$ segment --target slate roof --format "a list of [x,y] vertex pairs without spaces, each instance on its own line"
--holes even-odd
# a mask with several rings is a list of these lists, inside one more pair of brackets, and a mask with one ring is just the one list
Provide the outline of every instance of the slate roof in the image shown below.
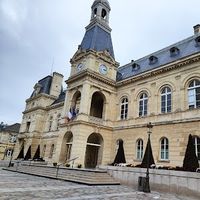
[[[200,38],[200,34],[196,34],[186,39],[174,44],[167,47],[161,50],[139,59],[119,68],[118,67],[117,77],[117,81],[120,81],[143,73],[157,68],[175,61],[200,52]],[[155,57],[155,63],[150,64],[149,57],[150,59],[151,56],[152,62]],[[197,39],[199,42],[196,42]],[[171,49],[171,54],[170,52]]]
[[18,123],[16,123],[5,127],[3,130],[4,131],[10,132],[19,133],[20,125],[22,124]]
[[97,24],[91,28],[86,30],[86,32],[82,41],[81,45],[80,45],[83,50],[89,50],[102,51],[106,50],[109,51],[110,55],[114,58],[114,53],[111,36],[111,33],[110,33],[106,31]]
[[[50,94],[50,89],[52,81],[52,75],[51,77],[50,75],[38,81],[38,83],[41,87],[40,91],[37,93],[40,94],[41,93]],[[31,96],[32,98],[34,94],[34,91]]]
[[66,89],[65,91],[61,91],[60,95],[59,96],[52,104],[53,105],[63,102],[64,102],[66,94]]

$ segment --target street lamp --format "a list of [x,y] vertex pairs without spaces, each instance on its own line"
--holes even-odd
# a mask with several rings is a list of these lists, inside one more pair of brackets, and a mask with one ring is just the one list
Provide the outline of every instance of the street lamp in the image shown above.
[[150,136],[152,132],[153,125],[152,125],[150,121],[147,125],[148,140],[147,145],[148,145],[147,148],[148,148],[147,151],[147,166],[146,177],[146,181],[144,189],[144,192],[150,193],[151,191],[150,192],[149,177],[149,170],[150,154]]
[[13,166],[12,165],[12,160],[14,152],[15,144],[16,143],[14,143],[11,154],[10,160],[8,166],[9,167]]

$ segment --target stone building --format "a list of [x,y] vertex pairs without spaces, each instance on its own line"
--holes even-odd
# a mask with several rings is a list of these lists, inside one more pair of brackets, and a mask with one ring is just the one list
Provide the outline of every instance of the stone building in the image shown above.
[[0,126],[0,160],[6,160],[11,158],[13,152],[14,146],[17,140],[17,137],[19,133],[20,125],[19,123],[17,123],[10,125]]
[[15,157],[17,157],[23,148],[23,155],[27,158],[34,158],[36,153],[40,149],[40,157],[49,162],[65,163],[71,159],[77,164],[81,164],[85,167],[95,167],[99,165],[105,165],[113,163],[118,145],[122,140],[127,163],[140,164],[143,156],[147,141],[147,123],[151,122],[153,126],[151,137],[152,149],[156,165],[182,166],[189,134],[193,134],[195,149],[199,160],[200,158],[200,41],[200,25],[194,26],[194,35],[184,40],[153,53],[140,59],[121,66],[115,59],[111,36],[111,29],[109,25],[110,6],[107,0],[95,0],[91,8],[91,19],[81,43],[71,60],[71,74],[66,82],[68,90],[62,91],[62,74],[55,73],[41,80],[35,85],[33,94],[27,99],[21,127],[19,140],[16,146]]

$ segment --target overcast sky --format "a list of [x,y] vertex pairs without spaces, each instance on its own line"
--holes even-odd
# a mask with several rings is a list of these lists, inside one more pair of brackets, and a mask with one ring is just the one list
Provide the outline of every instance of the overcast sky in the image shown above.
[[[94,0],[0,0],[0,121],[10,124],[17,122],[21,122],[22,116],[25,106],[25,101],[31,94],[34,86],[37,81],[51,73],[51,69],[53,64],[53,70],[63,74],[65,79],[69,78],[70,66],[69,60],[76,51],[78,46],[81,42],[85,32],[85,28],[89,23],[91,12],[91,6]],[[193,35],[193,26],[200,23],[200,16],[199,14],[200,0],[159,0],[109,0],[111,6],[110,23],[112,30],[112,37],[116,60],[122,65],[147,55],[151,53]]]

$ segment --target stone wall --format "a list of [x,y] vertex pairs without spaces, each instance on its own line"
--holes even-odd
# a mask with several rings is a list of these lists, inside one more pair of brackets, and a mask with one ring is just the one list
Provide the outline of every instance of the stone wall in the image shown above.
[[[186,172],[180,171],[166,170],[150,169],[150,184],[151,190],[158,191],[160,191],[170,193],[175,193],[181,195],[192,196],[200,198],[200,173]],[[133,187],[137,190],[138,184],[138,179],[139,175],[144,177],[147,169],[137,168],[124,167],[104,166],[99,167],[102,169],[106,169],[111,176],[112,176],[123,184]]]

